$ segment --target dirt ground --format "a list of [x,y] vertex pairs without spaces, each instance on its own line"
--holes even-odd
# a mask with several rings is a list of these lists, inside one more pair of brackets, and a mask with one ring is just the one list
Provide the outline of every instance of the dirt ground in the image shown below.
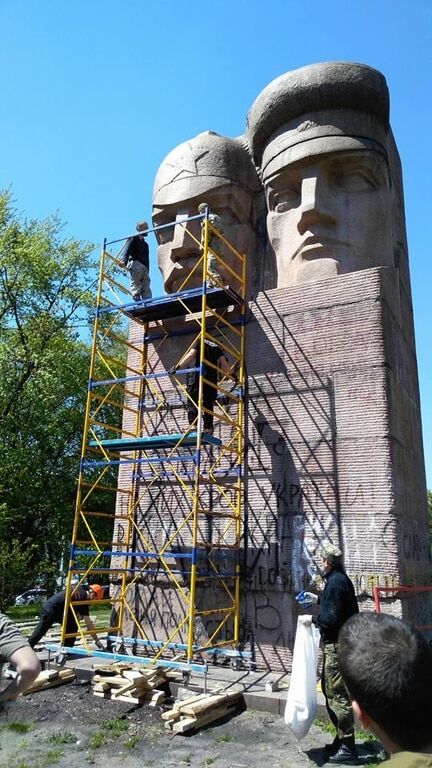
[[[52,765],[61,768],[82,768],[87,765],[104,768],[164,768],[181,766],[227,768],[293,768],[323,764],[321,749],[329,740],[329,734],[314,724],[299,747],[280,716],[248,710],[241,710],[229,718],[190,734],[176,735],[165,731],[160,708],[152,709],[146,704],[132,707],[127,704],[94,697],[89,684],[75,682],[63,686],[42,691],[20,698],[0,712],[0,768],[45,768]],[[363,756],[359,764],[371,763],[377,746],[366,743],[362,750]]]

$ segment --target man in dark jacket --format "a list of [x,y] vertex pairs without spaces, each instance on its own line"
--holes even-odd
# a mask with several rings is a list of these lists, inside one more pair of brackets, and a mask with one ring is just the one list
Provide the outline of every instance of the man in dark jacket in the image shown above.
[[349,695],[340,673],[337,655],[339,631],[347,620],[359,610],[352,582],[343,570],[341,550],[329,542],[325,542],[320,546],[321,565],[326,585],[319,599],[311,593],[306,593],[312,601],[320,603],[320,612],[315,620],[320,630],[323,649],[323,666],[321,683],[330,719],[338,731],[334,742],[325,748],[325,757],[332,764],[356,764],[357,756],[354,739],[354,719]]
[[[237,381],[236,377],[223,350],[215,343],[205,339],[204,344],[204,354],[202,375],[204,380],[202,394],[203,421],[204,431],[209,434],[213,434],[214,407],[218,392],[217,385],[219,368],[221,373],[229,376]],[[187,393],[188,397],[187,406],[188,421],[190,425],[196,423],[198,412],[199,386],[199,371],[192,371],[188,376]],[[198,340],[182,358],[177,365],[170,369],[171,374],[175,373],[178,368],[198,367],[200,356],[200,341]]]
[[[41,639],[52,626],[55,622],[62,624],[66,597],[66,591],[55,594],[43,604],[39,621],[33,632],[29,638],[29,644],[33,649]],[[93,584],[86,588],[82,587],[77,587],[73,590],[71,598],[72,603],[77,603],[81,601],[101,599],[103,596],[103,589],[101,585],[97,584]],[[82,605],[77,605],[75,609],[79,619],[83,619],[98,648],[104,648],[96,633],[94,626],[89,614],[89,605],[84,604]],[[78,623],[70,607],[67,614],[66,630],[66,634],[78,633]],[[71,647],[75,644],[76,637],[66,637],[64,643],[65,647]]]
[[148,228],[147,222],[140,222],[135,226],[138,234],[133,237],[128,238],[121,251],[118,257],[122,266],[128,269],[130,273],[130,289],[134,300],[138,301],[151,298],[151,293],[149,277],[149,248],[145,238]]

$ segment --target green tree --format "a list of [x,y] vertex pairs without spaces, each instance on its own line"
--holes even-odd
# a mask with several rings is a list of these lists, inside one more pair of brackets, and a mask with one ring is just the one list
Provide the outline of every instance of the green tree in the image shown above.
[[61,554],[70,535],[88,370],[88,346],[82,339],[82,329],[86,324],[86,313],[93,301],[93,293],[88,284],[95,278],[90,259],[91,245],[62,235],[62,224],[56,216],[40,221],[27,221],[18,216],[12,205],[9,193],[0,193],[0,426],[0,606],[5,606],[16,591],[43,577],[48,589],[52,587]]

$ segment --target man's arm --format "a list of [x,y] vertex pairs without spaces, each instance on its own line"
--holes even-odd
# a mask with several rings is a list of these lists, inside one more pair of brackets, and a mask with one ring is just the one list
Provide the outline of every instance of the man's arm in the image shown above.
[[36,678],[41,670],[41,666],[37,657],[32,648],[28,644],[15,651],[9,656],[9,661],[16,667],[17,676],[11,681],[9,685],[0,695],[0,702],[15,700],[19,694],[26,690]]
[[172,367],[169,371],[169,373],[173,373],[180,368],[186,368],[193,367],[196,363],[196,359],[197,355],[196,351],[193,346],[180,360],[177,365]]
[[126,266],[129,259],[129,251],[130,245],[132,241],[132,238],[128,238],[122,247],[117,257],[117,261],[120,262],[121,266],[125,267]]
[[232,367],[229,362],[225,354],[222,354],[218,359],[217,363],[224,373],[228,375],[233,378],[236,383],[238,379],[236,373],[232,369]]

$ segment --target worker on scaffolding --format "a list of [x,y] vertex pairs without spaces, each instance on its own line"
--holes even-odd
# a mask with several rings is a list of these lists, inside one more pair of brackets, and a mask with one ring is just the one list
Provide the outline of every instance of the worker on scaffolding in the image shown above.
[[[216,247],[220,249],[222,244],[217,234],[212,229],[208,229],[208,235],[207,244],[208,250],[207,271],[208,281],[211,286],[219,288],[222,284],[222,278],[220,274],[217,256],[221,257]],[[204,217],[201,222],[201,239],[200,248],[202,253],[204,252],[205,242],[206,221],[208,221],[214,228],[218,230],[219,234],[223,236],[223,231],[222,220],[218,215],[211,212],[207,203],[203,202],[198,205],[198,212]]]
[[[39,621],[28,640],[30,645],[33,649],[41,639],[56,622],[62,624],[66,599],[66,590],[55,594],[43,604],[40,616]],[[79,586],[74,589],[71,596],[71,604],[87,600],[97,600],[103,598],[103,587],[98,584],[92,584],[88,587]],[[83,619],[89,632],[92,636],[98,648],[104,648],[96,633],[94,625],[89,615],[89,606],[84,604],[78,606],[74,609],[79,619]],[[76,618],[70,606],[67,613],[65,634],[70,634],[77,633],[78,627]],[[71,647],[75,644],[76,636],[65,637],[64,644],[67,647]]]
[[[204,339],[204,358],[201,362],[203,382],[202,395],[203,421],[204,433],[213,434],[214,407],[217,394],[218,369],[232,378],[237,384],[237,378],[223,350],[212,341]],[[188,396],[186,408],[189,425],[193,425],[197,418],[198,412],[200,367],[199,365],[201,343],[199,338],[179,361],[178,365],[170,369],[169,373],[173,374],[180,368],[197,368],[197,370],[190,372],[188,376],[186,391]]]
[[138,301],[151,298],[151,294],[149,274],[149,246],[145,239],[148,228],[147,222],[137,222],[136,229],[138,234],[127,239],[118,256],[121,266],[125,267],[130,273],[130,289],[134,300]]

